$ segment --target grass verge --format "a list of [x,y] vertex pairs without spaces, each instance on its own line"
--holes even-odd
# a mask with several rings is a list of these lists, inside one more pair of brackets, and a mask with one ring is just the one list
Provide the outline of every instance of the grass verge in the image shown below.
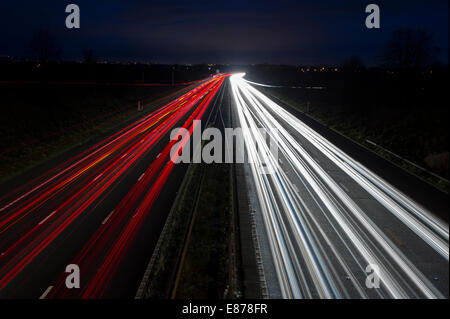
[[[238,274],[239,261],[236,243],[237,238],[233,207],[233,189],[231,169],[231,164],[192,164],[187,173],[185,182],[170,214],[160,240],[161,245],[154,254],[145,294],[145,298],[167,298],[173,294],[173,298],[217,298],[241,298],[241,287]],[[177,281],[175,293],[172,289]],[[184,258],[181,257],[184,250]]]

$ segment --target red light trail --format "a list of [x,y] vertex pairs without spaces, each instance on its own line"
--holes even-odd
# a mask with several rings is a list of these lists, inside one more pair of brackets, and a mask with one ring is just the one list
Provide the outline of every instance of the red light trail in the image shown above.
[[[86,218],[114,189],[137,164],[181,121],[183,128],[188,129],[189,135],[182,138],[181,147],[187,142],[193,129],[194,121],[202,118],[227,75],[223,75],[208,79],[188,92],[157,110],[70,159],[43,175],[4,196],[0,203],[0,252],[0,291],[6,287],[52,243],[64,241],[63,233],[73,226],[74,222]],[[174,168],[174,163],[170,159],[170,150],[177,141],[170,141],[133,186],[85,244],[72,263],[78,264],[82,272],[84,285],[83,289],[71,290],[66,289],[63,278],[59,282],[47,297],[72,297],[95,298],[103,296],[144,221]]]

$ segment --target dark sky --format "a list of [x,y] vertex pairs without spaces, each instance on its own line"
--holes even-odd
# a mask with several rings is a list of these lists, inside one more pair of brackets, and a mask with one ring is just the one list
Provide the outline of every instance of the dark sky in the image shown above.
[[[32,56],[30,41],[32,34],[38,30],[47,30],[52,33],[64,60],[80,59],[84,50],[91,48],[100,59],[127,61],[131,60],[167,63],[276,63],[299,64],[339,64],[348,56],[359,55],[367,65],[374,64],[377,53],[391,32],[398,28],[425,28],[434,35],[434,44],[441,48],[440,61],[448,64],[449,30],[449,2],[445,0],[408,1],[398,0],[383,1],[333,0],[300,1],[290,0],[266,1],[230,0],[214,1],[208,0],[172,1],[168,0],[152,1],[125,0],[121,1],[107,0],[38,1],[34,0],[17,1],[3,0],[0,9],[0,55],[10,55],[20,57]],[[65,6],[70,3],[79,4],[81,11],[81,30],[65,29]],[[364,22],[366,17],[365,6],[370,3],[379,4],[381,11],[381,29],[366,29]]]

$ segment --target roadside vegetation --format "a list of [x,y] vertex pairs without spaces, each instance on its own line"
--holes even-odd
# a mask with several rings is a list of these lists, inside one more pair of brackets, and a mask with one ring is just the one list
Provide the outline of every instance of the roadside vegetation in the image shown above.
[[159,239],[160,245],[155,251],[152,258],[150,274],[144,296],[146,298],[178,298],[186,299],[217,298],[241,298],[241,291],[239,277],[239,262],[233,206],[233,197],[231,165],[227,164],[191,164],[183,186],[166,223],[165,229]]
[[143,293],[143,298],[157,298],[166,299],[170,297],[175,279],[184,244],[189,228],[203,174],[203,168],[201,164],[191,164],[186,174],[183,184],[178,191],[176,200],[168,217],[162,233],[159,238],[158,245],[153,254],[150,267],[149,280],[145,283],[146,287]]
[[203,299],[212,298],[216,299],[229,298],[235,298],[240,296],[240,290],[237,280],[237,256],[235,248],[235,232],[233,218],[233,208],[231,174],[231,164],[210,164],[205,166],[204,179],[200,190],[192,232],[189,239],[185,257],[182,264],[174,297],[183,299],[190,298]]

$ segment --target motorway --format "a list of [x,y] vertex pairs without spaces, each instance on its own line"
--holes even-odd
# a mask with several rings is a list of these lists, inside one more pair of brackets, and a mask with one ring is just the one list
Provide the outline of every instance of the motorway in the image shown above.
[[[259,233],[262,238],[263,258],[270,258],[267,278],[274,278],[278,286],[276,296],[284,298],[448,298],[449,240],[448,224],[442,221],[335,145],[278,104],[271,100],[243,78],[243,74],[217,76],[192,85],[168,103],[100,140],[70,154],[67,158],[34,173],[17,187],[12,187],[0,197],[0,298],[133,298],[187,168],[187,164],[173,165],[178,153],[169,153],[176,141],[171,141],[169,135],[174,128],[185,127],[190,132],[179,141],[180,148],[186,143],[198,120],[212,117],[218,122],[218,113],[224,127],[222,98],[231,95],[234,116],[244,133],[245,148],[250,170],[249,177],[254,188],[252,195],[258,202]],[[81,289],[67,289],[65,268],[69,263],[80,266]],[[267,145],[264,132],[275,142],[276,150]],[[366,284],[376,284],[373,275],[374,269],[379,280],[378,288]],[[222,85],[228,77],[231,85]]]
[[[0,298],[76,298],[133,297],[171,205],[187,167],[185,164],[175,165],[175,161],[179,154],[170,152],[173,146],[182,147],[186,144],[198,120],[208,116],[227,75],[218,75],[191,86],[172,101],[98,142],[75,154],[53,168],[38,175],[0,197]],[[81,289],[68,289],[64,282],[68,275],[65,270],[68,264],[76,264],[80,267]],[[171,130],[180,127],[187,129],[189,133],[178,140],[170,140]]]
[[[352,158],[289,112],[260,92],[244,78],[244,74],[234,74],[230,79],[235,111],[243,132],[252,179],[259,207],[257,213],[262,215],[264,232],[282,298],[448,298],[449,244],[448,224],[438,218],[360,163]],[[270,147],[264,134],[268,135],[276,147]]]

